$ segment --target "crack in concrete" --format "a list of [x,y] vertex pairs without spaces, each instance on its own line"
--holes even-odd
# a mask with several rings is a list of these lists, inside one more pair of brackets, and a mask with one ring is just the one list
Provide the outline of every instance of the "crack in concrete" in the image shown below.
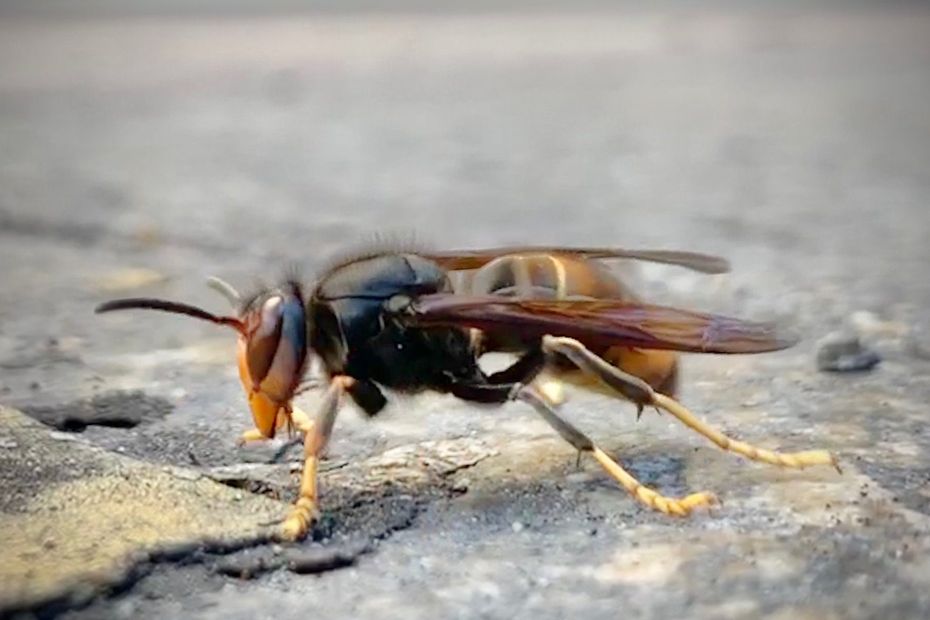
[[[311,544],[334,540],[338,533],[353,532],[354,541],[307,548],[302,544],[284,547],[275,543],[273,531],[268,530],[256,535],[227,540],[210,538],[174,544],[134,554],[122,572],[96,588],[80,587],[66,590],[55,596],[25,605],[12,605],[0,610],[0,614],[29,613],[41,620],[56,618],[66,612],[83,609],[97,600],[117,598],[126,594],[161,565],[204,565],[215,573],[245,579],[284,569],[299,574],[316,574],[350,566],[394,533],[412,527],[424,506],[438,496],[450,497],[460,492],[449,479],[455,473],[473,466],[495,452],[479,441],[468,439],[430,442],[397,448],[358,462],[342,462],[324,470],[321,476],[324,483],[340,489],[339,500],[325,512],[311,534]],[[204,476],[215,482],[259,496],[279,497],[294,495],[292,475],[300,469],[292,465],[242,464],[202,471],[173,468],[167,473],[190,483]]]

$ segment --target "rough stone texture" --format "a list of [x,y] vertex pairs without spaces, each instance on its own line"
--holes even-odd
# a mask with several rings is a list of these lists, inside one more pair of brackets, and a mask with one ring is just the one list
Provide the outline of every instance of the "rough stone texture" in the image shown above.
[[139,463],[88,445],[67,435],[55,434],[17,411],[0,407],[0,433],[5,447],[0,451],[2,503],[0,509],[0,611],[40,606],[54,602],[78,602],[127,581],[140,564],[173,550],[181,556],[183,547],[199,544],[209,547],[246,546],[267,540],[268,530],[259,523],[278,517],[286,507],[279,502],[239,492],[186,472]]
[[[700,415],[745,440],[783,449],[826,447],[839,453],[844,470],[780,471],[722,453],[668,418],[648,412],[635,424],[632,407],[595,395],[573,393],[565,411],[646,482],[674,495],[707,488],[721,495],[723,506],[683,522],[638,507],[589,461],[575,469],[575,454],[524,406],[484,409],[434,395],[400,398],[372,421],[349,410],[338,420],[324,482],[324,521],[316,538],[298,547],[169,554],[121,593],[59,615],[66,618],[354,618],[515,617],[912,618],[930,611],[930,428],[927,424],[930,236],[930,12],[921,4],[633,4],[522,12],[522,1],[498,11],[454,12],[432,6],[392,13],[361,10],[294,14],[243,9],[217,20],[210,11],[111,10],[100,0],[93,15],[66,18],[13,2],[0,21],[0,400],[22,408],[72,402],[117,390],[142,390],[175,406],[166,417],[125,430],[90,426],[72,443],[44,428],[34,433],[64,450],[47,454],[4,428],[0,446],[3,520],[60,506],[85,506],[106,527],[98,502],[135,499],[160,510],[222,512],[217,536],[235,536],[253,506],[282,506],[247,492],[293,494],[291,464],[265,466],[282,442],[237,449],[233,441],[250,424],[235,376],[232,336],[210,325],[156,314],[92,315],[93,305],[113,295],[159,295],[222,310],[226,303],[202,284],[213,273],[246,288],[257,279],[274,280],[293,262],[309,279],[330,260],[377,232],[416,237],[439,247],[474,247],[529,242],[675,248],[721,253],[733,262],[733,274],[709,278],[658,266],[617,265],[649,299],[790,323],[805,339],[792,351],[756,357],[689,356],[684,360],[682,400]],[[884,361],[868,373],[841,375],[816,371],[815,342],[851,322]],[[3,524],[3,558],[32,553],[49,594],[69,587],[28,523],[25,537]],[[415,467],[416,455],[473,442],[483,458],[444,475]],[[281,558],[300,551],[355,563],[320,575],[296,575]],[[394,488],[365,465],[399,453],[411,480]],[[99,469],[110,463],[151,478],[151,486],[103,482]],[[222,569],[240,557],[243,566],[280,565],[246,582]],[[206,479],[231,466],[248,473],[235,490]],[[80,544],[69,521],[50,528],[56,544]],[[134,543],[147,550],[174,538],[154,533]],[[0,581],[3,601],[14,597],[12,575]],[[9,462],[32,477],[6,477]],[[312,411],[317,395],[307,394],[300,405]],[[56,453],[74,464],[52,468]]]

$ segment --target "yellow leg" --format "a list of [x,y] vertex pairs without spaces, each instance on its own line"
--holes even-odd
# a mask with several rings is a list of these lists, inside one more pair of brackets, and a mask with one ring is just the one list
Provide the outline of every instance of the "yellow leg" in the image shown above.
[[721,448],[743,456],[749,459],[774,465],[798,469],[818,465],[830,465],[841,471],[834,455],[825,450],[813,450],[790,453],[783,453],[760,448],[748,443],[732,439],[693,415],[689,410],[673,399],[660,393],[653,393],[651,404],[671,414],[685,425],[707,438]]
[[553,406],[558,406],[564,403],[565,399],[564,388],[561,382],[555,379],[546,379],[535,382],[540,391]]
[[291,411],[295,427],[305,432],[304,443],[305,458],[298,498],[284,522],[280,534],[281,539],[287,541],[295,541],[303,538],[319,515],[317,480],[319,458],[329,440],[336,417],[340,407],[342,395],[354,383],[350,377],[338,376],[333,378],[323,400],[318,418],[314,422],[303,412],[296,408]]
[[581,370],[597,377],[616,392],[642,407],[654,406],[668,412],[690,428],[701,434],[722,448],[753,460],[786,467],[801,468],[817,465],[830,465],[840,471],[836,458],[827,450],[815,450],[793,453],[781,453],[760,448],[744,442],[732,439],[700,420],[675,400],[663,394],[655,392],[646,382],[619,369],[593,353],[576,340],[563,337],[544,336],[543,341],[544,351],[565,355]]
[[255,442],[268,440],[268,437],[261,432],[258,428],[253,428],[242,433],[237,441],[237,445],[241,447],[246,444]]
[[287,541],[295,541],[304,537],[312,524],[319,516],[317,501],[317,480],[318,458],[314,456],[308,456],[305,460],[298,499],[282,525],[281,538]]
[[309,417],[308,414],[296,406],[292,406],[290,414],[293,425],[298,431],[308,434],[312,431],[314,423]]
[[591,453],[603,468],[637,500],[647,506],[666,514],[678,516],[686,516],[695,508],[710,506],[718,503],[716,496],[709,492],[702,492],[691,494],[679,499],[664,496],[645,486],[629,473],[618,463],[595,445]]
[[[276,425],[278,429],[289,424],[291,424],[297,430],[306,434],[312,431],[313,426],[313,422],[306,413],[294,405],[290,410],[283,409],[277,415]],[[259,441],[265,441],[271,439],[258,428],[254,428],[243,432],[237,441],[237,445],[240,446]]]
[[590,453],[606,471],[638,501],[651,508],[670,515],[686,516],[696,508],[708,506],[718,503],[713,493],[705,492],[694,493],[683,498],[673,498],[664,496],[645,486],[599,448],[590,438],[557,414],[546,395],[533,386],[522,387],[513,397],[520,400],[532,406],[560,435],[564,439],[581,452]]

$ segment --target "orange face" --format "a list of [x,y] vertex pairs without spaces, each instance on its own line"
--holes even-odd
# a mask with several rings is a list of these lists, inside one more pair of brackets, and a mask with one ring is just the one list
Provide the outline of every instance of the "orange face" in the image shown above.
[[241,297],[230,285],[213,277],[210,284],[220,292],[238,309],[237,316],[221,316],[189,304],[154,298],[131,298],[112,300],[95,308],[98,313],[132,309],[155,310],[188,316],[234,329],[239,335],[237,358],[240,378],[248,399],[256,427],[265,437],[274,437],[275,429],[290,422],[291,401],[304,373],[308,352],[308,334],[305,308],[299,283],[293,280],[288,281],[279,289],[266,291],[242,306]]
[[251,309],[242,316],[243,330],[238,339],[237,358],[240,377],[256,427],[266,437],[274,437],[275,430],[289,419],[290,403],[303,375],[307,357],[307,336],[304,307],[299,295],[292,292],[278,292],[256,301]]

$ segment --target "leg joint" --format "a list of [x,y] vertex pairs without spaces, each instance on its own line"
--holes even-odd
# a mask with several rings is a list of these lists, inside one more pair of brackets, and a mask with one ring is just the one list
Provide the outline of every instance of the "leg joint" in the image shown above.
[[595,376],[623,396],[633,402],[640,405],[648,405],[653,404],[655,393],[648,383],[639,378],[624,372],[606,361],[589,350],[579,341],[569,338],[546,335],[543,339],[543,349],[548,353],[557,353],[566,357],[580,369]]
[[558,433],[565,440],[578,450],[589,452],[593,451],[595,447],[591,439],[578,429],[560,417],[541,394],[529,386],[521,388],[517,391],[514,398],[530,404]]

